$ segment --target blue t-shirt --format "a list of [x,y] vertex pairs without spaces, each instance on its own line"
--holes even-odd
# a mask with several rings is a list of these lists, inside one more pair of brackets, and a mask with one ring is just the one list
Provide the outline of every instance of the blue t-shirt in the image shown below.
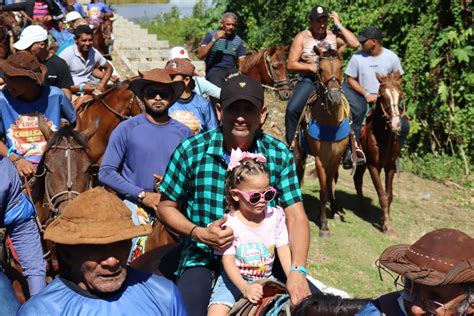
[[22,192],[22,184],[18,173],[15,167],[7,157],[0,157],[0,227],[8,226],[16,223],[20,223],[30,218],[36,213],[32,203]]
[[20,309],[17,315],[99,315],[154,315],[183,316],[187,315],[180,293],[172,282],[159,276],[128,268],[127,278],[119,291],[106,298],[99,298],[91,295],[67,281],[57,278],[36,295],[29,299]]
[[111,188],[124,197],[132,201],[136,201],[139,193],[144,190],[149,192],[153,192],[153,174],[164,175],[167,166],[171,156],[178,144],[184,139],[192,135],[191,131],[188,127],[173,119],[162,125],[154,124],[148,120],[145,114],[140,114],[119,124],[113,131],[109,140],[99,172],[99,180],[105,185]]
[[54,38],[56,40],[56,44],[60,47],[68,43],[72,41],[74,44],[74,34],[73,34],[67,30],[65,30],[59,31],[55,29],[52,29],[48,31]]
[[87,9],[89,18],[89,23],[96,25],[101,24],[103,21],[103,15],[107,13],[112,13],[111,9],[104,3],[102,2],[97,2],[95,3],[90,3],[87,5]]
[[380,84],[376,77],[376,72],[384,76],[388,73],[399,71],[402,76],[404,72],[399,59],[396,54],[387,48],[384,48],[381,54],[377,56],[372,56],[363,51],[359,51],[352,56],[346,69],[345,74],[358,80],[359,84],[370,93],[374,94],[378,94]]
[[57,130],[60,126],[60,121],[62,117],[73,123],[76,119],[76,113],[71,103],[66,97],[61,89],[54,87],[42,86],[42,90],[40,96],[35,101],[27,101],[11,96],[7,89],[0,92],[0,134],[6,135],[6,145],[10,148],[14,148],[18,154],[24,154],[25,158],[34,163],[39,163],[46,145],[46,141],[38,126],[38,118],[37,114],[40,113],[44,115],[48,124],[52,130]]
[[189,127],[194,134],[195,134],[213,129],[219,126],[215,113],[210,102],[194,92],[191,95],[188,99],[180,99],[169,108],[169,115],[176,120]]
[[[242,57],[246,54],[242,39],[237,35],[234,34],[231,38],[221,38],[215,42],[205,60],[206,64],[206,71],[209,72],[213,68],[237,68],[238,58]],[[203,47],[204,46],[210,43],[213,37],[218,31],[217,30],[207,33],[202,42]]]

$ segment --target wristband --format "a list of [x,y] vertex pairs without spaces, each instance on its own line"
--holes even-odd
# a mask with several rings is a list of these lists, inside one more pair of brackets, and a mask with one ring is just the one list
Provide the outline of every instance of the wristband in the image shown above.
[[363,95],[365,99],[369,94],[370,96],[370,92],[368,91]]
[[193,236],[192,235],[195,229],[199,227],[198,225],[195,225],[191,230],[189,234],[189,239],[193,239]]
[[14,148],[13,146],[9,148],[7,152],[7,155],[5,156],[9,157],[13,154],[17,154],[17,152],[15,148],[15,146]]
[[343,27],[343,26],[341,23],[337,25],[336,28],[337,30],[341,30]]
[[290,272],[293,271],[297,271],[302,274],[306,277],[308,273],[307,274],[307,269],[303,266],[291,266],[290,268]]
[[83,90],[83,88],[85,84],[84,83],[80,83],[79,86],[79,92],[81,93],[85,92]]

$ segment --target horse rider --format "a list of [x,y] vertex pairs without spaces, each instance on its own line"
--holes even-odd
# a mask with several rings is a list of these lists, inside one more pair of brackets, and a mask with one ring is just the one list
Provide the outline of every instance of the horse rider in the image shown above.
[[159,315],[182,316],[186,315],[180,294],[172,282],[156,275],[139,271],[126,266],[132,238],[151,234],[151,225],[134,225],[128,209],[118,197],[102,188],[94,188],[83,193],[68,204],[61,215],[45,229],[44,238],[55,243],[61,274],[39,293],[24,304],[16,315]]
[[[193,77],[195,84],[193,91],[205,98],[211,97],[215,99],[219,99],[221,90],[222,89],[205,79],[205,74],[201,74],[197,72]],[[183,58],[191,61],[188,53],[185,48],[178,46],[171,48],[168,53],[168,61],[177,58]]]
[[[373,27],[368,27],[361,32],[357,39],[362,43],[362,49],[354,54],[351,58],[345,72],[347,79],[342,86],[345,95],[350,104],[352,119],[352,126],[358,145],[360,142],[362,126],[365,119],[368,105],[373,106],[377,102],[380,84],[376,77],[376,72],[383,76],[391,72],[399,72],[402,76],[404,72],[401,65],[400,60],[394,52],[382,46],[383,33],[380,29]],[[402,147],[409,131],[409,123],[403,116],[401,119],[400,143],[400,147]],[[344,156],[343,163],[343,167],[348,169],[352,168],[351,154],[348,149]],[[365,163],[364,155],[357,154],[359,163]]]
[[383,295],[367,305],[356,315],[395,315],[408,316],[437,315],[441,316],[470,315],[474,314],[474,239],[467,234],[458,230],[444,228],[428,232],[411,245],[396,245],[388,247],[381,255],[378,261],[379,268],[390,273],[387,269],[399,275],[395,280],[397,291]]
[[[286,140],[288,144],[292,148],[299,119],[309,96],[317,89],[317,75],[319,71],[318,63],[319,57],[314,50],[314,46],[323,51],[334,49],[344,46],[355,48],[359,47],[359,42],[354,34],[342,25],[338,14],[333,10],[330,15],[325,7],[318,5],[310,11],[308,22],[309,28],[298,33],[295,37],[290,48],[287,69],[291,71],[299,73],[298,80],[291,98],[288,103],[285,116]],[[328,20],[331,19],[336,27],[333,31],[328,28]]]
[[26,50],[33,54],[38,60],[40,62],[46,66],[47,70],[47,75],[44,82],[45,85],[59,87],[70,101],[72,96],[71,94],[70,87],[74,84],[68,66],[64,60],[57,56],[53,52],[48,49],[48,34],[45,29],[38,25],[30,25],[23,30],[18,41],[13,44],[13,47],[19,51]]
[[32,201],[22,192],[22,183],[15,167],[7,157],[0,157],[0,228],[6,228],[19,259],[24,275],[28,282],[29,292],[31,296],[36,295],[46,284],[45,280],[46,272],[46,263],[43,257],[43,251],[38,226],[36,220],[36,211]]
[[80,14],[75,11],[73,11],[66,14],[65,19],[60,25],[59,30],[50,30],[49,32],[54,38],[56,46],[55,49],[57,54],[59,54],[59,48],[61,47],[66,48],[65,43],[70,43],[70,45],[74,44],[74,36],[72,27],[75,21],[82,18]]
[[292,154],[284,143],[264,133],[260,129],[266,115],[263,89],[260,83],[244,75],[237,75],[227,80],[222,89],[220,101],[217,106],[218,114],[221,124],[219,128],[195,135],[181,142],[173,154],[161,184],[161,198],[157,215],[161,221],[171,229],[182,236],[183,246],[177,275],[178,279],[177,284],[183,296],[184,302],[190,315],[206,315],[212,287],[212,281],[219,269],[219,257],[214,255],[214,249],[223,250],[233,242],[233,230],[225,226],[225,181],[231,150],[239,148],[243,151],[258,152],[267,157],[270,176],[270,185],[278,190],[279,194],[273,203],[277,203],[284,209],[287,220],[293,258],[292,264],[297,270],[290,272],[286,283],[292,300],[294,304],[311,293],[305,277],[307,253],[309,245],[309,226],[303,203]]
[[71,12],[75,12],[79,13],[81,18],[85,18],[86,14],[83,8],[83,5],[75,0],[61,0],[57,2],[58,4],[61,8],[64,14],[66,15]]
[[87,13],[88,19],[90,24],[96,27],[103,23],[104,19],[113,17],[113,13],[111,9],[107,6],[108,5],[100,0],[91,0],[89,4],[87,6]]
[[23,11],[26,13],[28,20],[28,26],[32,22],[39,22],[44,25],[47,30],[59,27],[58,26],[58,23],[64,16],[62,11],[58,4],[53,0],[27,0],[24,2],[12,3],[12,4],[0,6],[0,11]]
[[[83,25],[89,25],[87,20],[81,17],[77,12],[73,11],[74,12],[69,12],[66,16],[66,20],[67,28],[61,31],[62,36],[61,37],[65,39],[61,41],[57,41],[58,48],[55,54],[59,56],[64,49],[75,44],[75,37],[74,33],[78,26]],[[68,33],[68,35],[63,35],[64,31]]]
[[15,164],[20,176],[24,177],[33,175],[40,160],[46,145],[46,141],[41,132],[38,125],[39,115],[43,115],[51,129],[55,130],[60,127],[62,118],[74,125],[76,118],[76,113],[71,103],[64,94],[62,90],[56,87],[43,85],[48,69],[42,64],[29,51],[21,51],[10,55],[6,60],[0,61],[0,70],[7,86],[0,93],[0,134],[5,136],[6,143],[0,141],[0,156],[7,157]]
[[[145,113],[136,116],[120,123],[113,131],[110,137],[99,172],[99,181],[119,194],[131,211],[135,224],[141,223],[150,223],[154,218],[160,198],[160,193],[155,190],[155,181],[160,181],[172,154],[179,143],[184,139],[192,135],[191,129],[168,115],[169,108],[179,99],[184,89],[184,83],[180,81],[174,82],[171,78],[168,71],[161,69],[155,69],[143,73],[141,77],[132,81],[128,87],[138,96],[145,107]],[[137,244],[138,240],[134,240],[133,246]]]
[[[75,31],[75,45],[66,48],[58,55],[68,63],[74,83],[71,87],[71,92],[74,94],[92,94],[95,89],[101,92],[105,91],[106,85],[112,75],[113,69],[111,65],[93,46],[93,30],[87,25],[79,25]],[[103,75],[100,80],[93,76],[93,70],[97,67],[103,68]]]
[[211,31],[205,35],[200,48],[196,51],[196,56],[201,60],[205,59],[206,67],[206,79],[222,89],[226,77],[231,74],[237,73],[244,64],[246,52],[242,40],[235,32],[238,19],[234,13],[228,12],[223,15],[220,24],[220,29]]
[[179,99],[169,109],[170,116],[189,127],[194,134],[195,134],[219,127],[219,125],[213,106],[210,101],[197,94],[194,90],[196,84],[194,79],[195,73],[195,67],[189,59],[178,58],[168,61],[166,68],[174,81],[181,81],[185,84],[185,88]]

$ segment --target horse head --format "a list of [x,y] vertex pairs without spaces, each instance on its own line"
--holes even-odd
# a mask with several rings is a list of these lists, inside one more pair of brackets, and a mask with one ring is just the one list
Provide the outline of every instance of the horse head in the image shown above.
[[92,162],[87,153],[88,147],[87,143],[99,126],[98,120],[89,128],[81,132],[74,131],[71,126],[64,126],[56,132],[52,132],[40,115],[39,123],[39,127],[48,143],[40,164],[44,175],[45,195],[45,200],[49,209],[56,215],[60,214],[66,205],[76,196],[90,188],[91,184],[91,179],[90,170]]
[[323,96],[327,98],[329,104],[333,107],[337,107],[341,104],[342,90],[341,85],[343,77],[342,67],[343,65],[341,54],[336,50],[332,49],[328,49],[327,51],[323,51],[318,47],[314,46],[314,51],[319,57],[319,76],[320,86],[322,89]]
[[108,18],[107,17],[101,25],[101,30],[104,41],[104,43],[107,48],[111,46],[113,43],[112,35],[113,31],[113,20]]
[[401,86],[401,75],[399,71],[393,73],[388,73],[385,77],[378,73],[376,73],[376,78],[380,83],[378,104],[380,105],[380,109],[384,118],[385,118],[393,133],[398,133],[401,129],[401,114],[399,108],[400,103],[403,101],[403,92]]
[[288,76],[286,60],[286,55],[288,51],[288,46],[279,48],[273,47],[269,49],[265,55],[265,65],[269,76],[281,100],[287,100],[291,97],[292,93],[290,86],[289,76]]

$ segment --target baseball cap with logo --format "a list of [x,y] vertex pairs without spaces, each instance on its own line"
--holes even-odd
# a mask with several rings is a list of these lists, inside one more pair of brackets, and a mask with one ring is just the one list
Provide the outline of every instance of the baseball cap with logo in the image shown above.
[[263,107],[264,99],[264,92],[262,87],[260,83],[246,75],[237,75],[227,80],[222,87],[220,98],[220,103],[223,110],[233,103],[240,100],[245,100],[260,108]]
[[82,17],[80,13],[76,11],[72,11],[67,14],[65,19],[66,23],[69,23],[74,21],[78,19],[81,19]]
[[379,29],[375,27],[371,26],[369,26],[362,31],[358,37],[357,37],[360,42],[364,42],[367,40],[372,39],[381,40],[383,37],[383,32]]
[[195,67],[190,60],[182,58],[174,58],[176,59],[169,60],[165,68],[171,75],[177,75],[177,74],[185,76],[191,76],[191,77],[195,75]]
[[13,44],[13,47],[18,50],[24,50],[28,48],[35,43],[44,41],[48,39],[48,34],[46,30],[42,27],[38,25],[30,25],[24,29],[21,33],[19,40]]
[[170,60],[178,58],[190,59],[189,56],[189,55],[185,48],[178,46],[171,48],[168,53],[168,60]]
[[329,14],[326,8],[318,5],[319,6],[315,6],[311,11],[309,17],[310,20],[314,21],[322,17],[329,17]]

